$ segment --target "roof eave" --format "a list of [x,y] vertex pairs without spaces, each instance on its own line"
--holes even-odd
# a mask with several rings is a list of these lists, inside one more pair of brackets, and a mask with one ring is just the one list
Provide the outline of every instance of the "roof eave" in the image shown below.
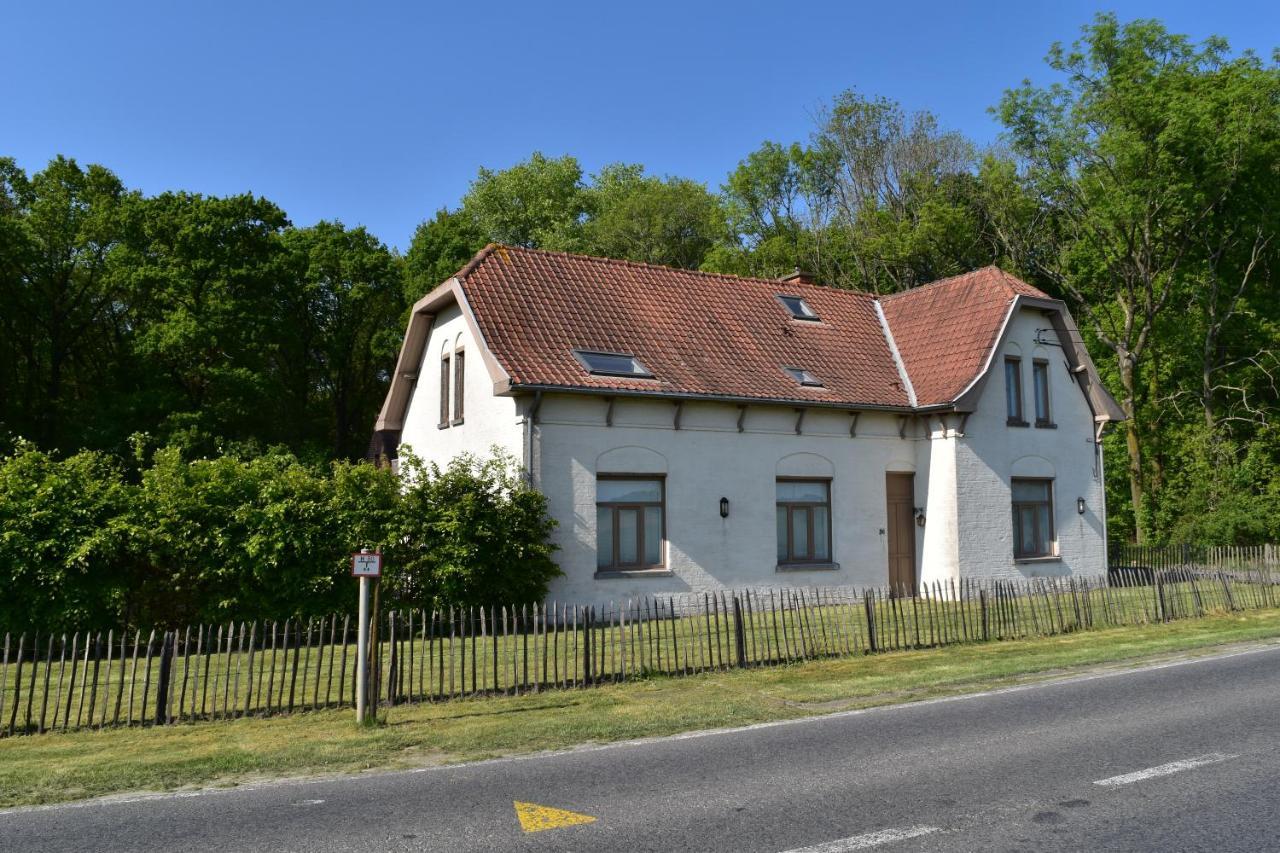
[[509,377],[490,349],[471,309],[460,276],[453,276],[418,300],[411,309],[409,322],[389,388],[375,426],[375,431],[402,429],[413,386],[423,360],[425,349],[436,315],[450,304],[457,304],[485,367],[495,384]]
[[575,394],[589,396],[614,397],[627,397],[725,403],[741,405],[768,405],[794,407],[826,408],[847,411],[877,411],[900,414],[915,414],[927,411],[948,410],[950,406],[915,408],[909,406],[841,401],[825,401],[800,398],[772,398],[659,390],[651,391],[593,386],[580,386],[543,383],[521,383],[505,380],[494,383],[494,394],[500,396],[510,396],[534,392]]

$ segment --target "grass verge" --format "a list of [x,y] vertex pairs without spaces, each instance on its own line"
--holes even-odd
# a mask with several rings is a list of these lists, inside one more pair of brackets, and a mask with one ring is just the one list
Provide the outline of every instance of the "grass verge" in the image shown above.
[[1280,637],[1280,611],[1257,611],[1244,614],[1072,634],[1059,637],[903,652],[681,678],[660,678],[594,689],[399,707],[387,711],[382,726],[356,727],[350,711],[326,711],[276,718],[14,738],[0,741],[0,807],[51,803],[111,794],[233,784],[273,776],[309,775],[419,766],[768,721],[982,690],[1106,663],[1129,662],[1237,642]]

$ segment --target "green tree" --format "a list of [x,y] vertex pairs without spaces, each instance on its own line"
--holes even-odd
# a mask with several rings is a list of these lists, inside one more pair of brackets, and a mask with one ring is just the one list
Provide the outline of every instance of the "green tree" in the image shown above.
[[978,160],[974,145],[959,133],[942,130],[935,116],[925,110],[908,115],[898,103],[885,98],[868,98],[850,89],[840,94],[819,113],[809,158],[816,175],[811,179],[821,187],[815,230],[833,232],[843,237],[844,251],[835,257],[837,284],[878,292],[900,290],[992,262],[989,246],[983,239],[975,175]]
[[722,187],[726,220],[732,236],[711,252],[704,265],[708,270],[762,277],[777,277],[803,266],[816,273],[818,265],[812,251],[818,246],[811,229],[810,214],[821,206],[813,203],[812,192],[815,188],[810,152],[796,142],[789,146],[767,141],[740,162]]
[[121,236],[121,209],[126,193],[117,177],[101,166],[80,167],[74,160],[58,157],[29,179],[10,159],[0,160],[0,305],[3,312],[5,366],[0,368],[0,389],[4,389],[1,422],[47,447],[75,447],[84,437],[83,421],[110,392],[105,371],[112,361],[113,330],[119,322],[120,297],[108,272],[108,258]]
[[[1095,344],[1108,354],[1125,413],[1129,494],[1139,542],[1150,532],[1149,494],[1159,491],[1166,459],[1149,445],[1180,382],[1170,378],[1162,357],[1172,353],[1164,325],[1190,305],[1201,306],[1204,333],[1220,341],[1226,319],[1221,312],[1249,287],[1248,258],[1268,245],[1258,202],[1274,184],[1277,71],[1250,54],[1232,58],[1224,41],[1215,38],[1198,45],[1149,19],[1122,24],[1112,15],[1099,15],[1070,49],[1055,44],[1047,62],[1064,80],[1047,88],[1027,83],[1006,93],[998,110],[1011,146],[1025,160],[1026,179],[1046,208],[1045,238],[1053,237],[1055,249],[1034,255],[1037,271],[1073,300]],[[1208,341],[1208,365],[1220,357],[1217,343]]]
[[456,273],[489,241],[473,218],[460,210],[452,212],[442,207],[432,219],[420,224],[416,229],[404,261],[405,302],[411,304]]
[[643,166],[618,163],[607,166],[594,176],[585,194],[589,215],[581,229],[581,249],[585,253],[690,269],[698,268],[711,248],[725,236],[725,226],[719,200],[698,182],[682,178],[645,176]]
[[287,399],[278,368],[285,329],[297,322],[280,291],[299,286],[287,277],[281,235],[288,223],[283,211],[267,200],[248,195],[217,198],[188,193],[166,193],[131,204],[128,238],[113,255],[114,266],[129,298],[133,353],[149,366],[149,383],[140,392],[139,417],[152,416],[163,439],[206,451],[216,449],[220,440],[288,441],[294,428],[280,402]]
[[536,151],[529,159],[504,170],[496,171],[482,168],[462,200],[462,212],[472,220],[487,240],[515,246],[556,250],[572,250],[578,243],[581,227],[588,210],[582,170],[577,160],[571,156],[549,158]]
[[287,357],[278,360],[285,384],[299,409],[307,412],[306,422],[325,430],[319,438],[335,458],[358,458],[364,453],[373,421],[384,395],[402,334],[400,319],[404,308],[400,266],[392,252],[362,227],[348,230],[339,222],[323,222],[311,227],[287,231],[282,238],[290,269],[283,295],[286,316],[293,318],[282,346]]

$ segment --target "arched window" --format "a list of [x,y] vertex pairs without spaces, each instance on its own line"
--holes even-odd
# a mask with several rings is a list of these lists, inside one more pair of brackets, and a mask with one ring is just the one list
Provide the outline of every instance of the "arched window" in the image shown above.
[[439,429],[448,428],[450,421],[450,355],[446,352],[441,359],[439,389],[440,387]]
[[454,392],[453,425],[459,425],[463,423],[464,417],[465,360],[465,352],[460,348],[454,352]]

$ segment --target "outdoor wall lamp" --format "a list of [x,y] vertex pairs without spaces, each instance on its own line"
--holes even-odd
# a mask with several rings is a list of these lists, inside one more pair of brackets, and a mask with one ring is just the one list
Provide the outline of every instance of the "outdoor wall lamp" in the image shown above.
[[1086,511],[1086,503],[1084,497],[1078,497],[1076,503],[1077,513],[1083,515]]
[[920,527],[924,527],[926,523],[925,509],[922,507],[914,507],[915,519],[915,523]]
[[729,514],[730,502],[727,497],[721,497],[719,501],[719,510],[721,518],[727,518]]

